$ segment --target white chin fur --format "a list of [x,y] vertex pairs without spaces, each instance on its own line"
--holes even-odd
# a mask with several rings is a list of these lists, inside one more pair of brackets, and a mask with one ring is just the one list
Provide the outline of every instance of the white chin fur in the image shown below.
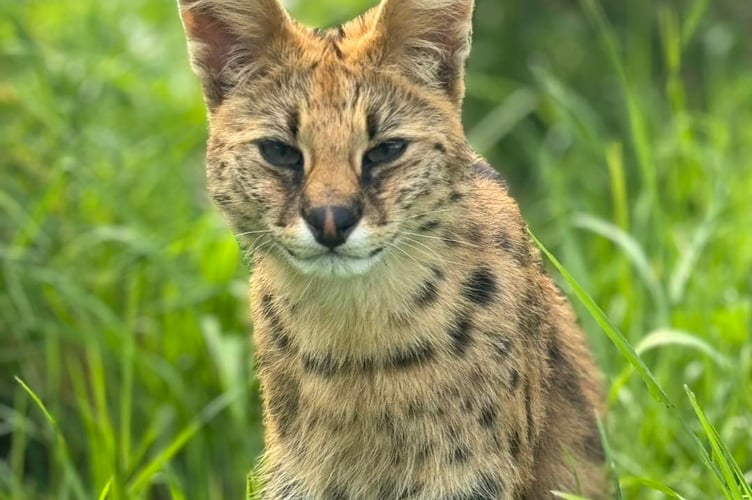
[[299,259],[288,254],[288,261],[303,274],[344,278],[364,275],[373,268],[374,265],[381,260],[381,253],[373,257],[357,258],[342,256],[334,254],[327,254],[311,259]]

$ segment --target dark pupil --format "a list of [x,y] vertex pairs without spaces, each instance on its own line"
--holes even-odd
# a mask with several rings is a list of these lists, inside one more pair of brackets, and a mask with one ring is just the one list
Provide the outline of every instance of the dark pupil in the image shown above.
[[398,159],[405,151],[407,143],[403,141],[398,141],[388,141],[377,146],[366,153],[366,163],[373,164],[387,163]]
[[302,163],[302,155],[300,151],[293,147],[278,141],[264,141],[259,144],[260,152],[266,161],[275,166],[280,167],[299,167]]

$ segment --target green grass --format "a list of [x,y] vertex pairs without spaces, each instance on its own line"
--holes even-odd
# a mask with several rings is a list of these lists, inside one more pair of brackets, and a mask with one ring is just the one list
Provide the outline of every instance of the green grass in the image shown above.
[[[174,3],[137,0],[54,2],[0,2],[0,450],[0,499],[240,499],[262,443],[257,385],[253,377],[245,265],[230,233],[203,193],[204,112],[198,86],[189,68]],[[466,117],[468,136],[508,179],[535,234],[555,256],[551,269],[575,304],[603,373],[610,409],[602,427],[620,499],[752,498],[752,210],[752,47],[746,34],[751,18],[745,3],[732,0],[531,2],[478,0],[474,57],[470,63]],[[368,1],[297,2],[296,12],[312,24],[327,25],[357,13]]]

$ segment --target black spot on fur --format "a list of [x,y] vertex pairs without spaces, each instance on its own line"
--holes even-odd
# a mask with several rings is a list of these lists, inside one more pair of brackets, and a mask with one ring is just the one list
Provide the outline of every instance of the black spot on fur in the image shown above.
[[496,183],[505,190],[509,189],[506,183],[495,169],[488,164],[484,162],[478,162],[473,165],[472,169],[475,176],[479,179],[488,180],[492,181]]
[[443,233],[442,238],[443,242],[449,247],[457,247],[460,243],[457,238],[454,232],[450,230],[448,230]]
[[429,232],[434,230],[440,226],[441,222],[437,220],[432,220],[423,224],[418,228],[418,232]]
[[434,149],[443,153],[446,153],[446,149],[444,145],[440,143],[435,143],[434,148]]
[[336,484],[330,484],[326,489],[324,493],[324,500],[350,500],[350,497],[347,491],[343,486]]
[[290,434],[292,425],[296,420],[298,415],[300,392],[299,382],[295,378],[288,374],[282,373],[278,373],[267,383],[265,389],[268,409],[271,420],[275,422],[278,428],[280,436],[284,438]]
[[492,272],[487,267],[482,267],[475,270],[465,282],[463,286],[463,295],[471,301],[479,305],[486,305],[493,301],[498,292],[498,287],[496,278]]
[[219,172],[223,172],[228,169],[228,165],[226,162],[222,161],[218,163],[216,169]]
[[509,252],[513,249],[513,245],[510,236],[504,229],[500,229],[494,236],[493,241],[497,247],[505,252]]
[[520,377],[518,370],[513,368],[511,372],[510,383],[510,389],[515,390],[519,387]]
[[455,464],[463,464],[467,462],[471,455],[471,451],[466,445],[460,445],[455,448],[450,457],[450,463]]
[[564,399],[571,402],[578,407],[583,408],[590,408],[590,405],[580,385],[579,376],[576,369],[571,362],[562,352],[556,338],[551,338],[549,342],[548,351],[548,362],[553,373],[552,378],[553,389]]
[[389,500],[398,498],[398,491],[397,486],[393,480],[387,479],[382,479],[379,488],[379,492],[377,498],[379,500]]
[[588,433],[582,443],[582,446],[584,454],[591,462],[599,464],[605,463],[606,458],[600,434],[597,425],[594,420],[593,424],[590,428]]
[[456,203],[461,201],[464,197],[465,196],[461,193],[457,191],[453,191],[450,195],[450,198],[449,198],[452,203]]
[[213,193],[212,198],[217,205],[222,208],[228,208],[232,203],[232,198],[229,194],[225,193]]
[[420,307],[425,307],[435,302],[438,297],[438,287],[436,283],[432,280],[428,280],[422,285],[420,290],[414,299],[416,304]]
[[290,336],[282,324],[273,304],[274,299],[271,294],[266,294],[262,297],[261,304],[261,311],[262,315],[269,324],[270,328],[269,332],[272,340],[279,350],[284,351],[290,350],[291,346]]
[[419,342],[418,344],[406,349],[398,351],[391,356],[387,365],[395,368],[402,369],[421,365],[432,360],[434,357],[434,350],[432,345],[425,342]]
[[457,426],[450,423],[446,428],[446,437],[453,443],[458,443],[460,436],[460,432]]
[[421,464],[425,462],[428,458],[433,456],[434,450],[434,445],[429,442],[421,444],[415,456],[416,463]]
[[483,407],[478,420],[481,426],[485,428],[489,428],[493,427],[497,419],[497,408],[493,405],[490,404]]
[[520,440],[519,431],[515,429],[510,435],[509,442],[509,446],[512,456],[515,460],[519,459],[520,453]]
[[533,256],[530,242],[525,236],[518,242],[514,242],[509,233],[502,228],[494,235],[493,239],[495,246],[505,253],[510,255],[519,266],[524,268],[530,266],[533,260]]
[[320,357],[318,357],[312,354],[303,354],[302,359],[302,363],[304,372],[320,376],[325,378],[329,378],[335,375],[338,370],[337,364],[331,356],[332,355],[327,355]]
[[531,444],[537,434],[535,424],[535,418],[533,414],[532,403],[532,396],[529,383],[526,383],[525,388],[525,406],[527,425],[527,439]]
[[525,292],[518,313],[519,333],[525,336],[530,336],[536,338],[540,336],[544,327],[543,320],[543,308],[541,304],[541,292],[539,288],[536,284],[531,284]]
[[444,275],[443,271],[440,268],[433,266],[431,268],[432,273],[433,273],[437,280],[442,280],[444,279]]
[[466,314],[464,314],[455,319],[448,331],[453,347],[455,353],[461,355],[465,353],[468,347],[472,342],[473,339],[471,334],[472,324],[470,317]]
[[552,338],[549,343],[548,350],[548,357],[550,364],[554,367],[561,367],[562,364],[567,362],[560,350],[558,342],[556,339]]
[[419,366],[432,360],[435,354],[434,347],[427,342],[423,341],[402,349],[394,351],[385,357],[375,358],[347,357],[336,359],[330,354],[318,355],[310,353],[306,353],[300,356],[304,372],[326,378],[330,378],[336,375],[361,374],[372,372],[378,369],[404,369]]

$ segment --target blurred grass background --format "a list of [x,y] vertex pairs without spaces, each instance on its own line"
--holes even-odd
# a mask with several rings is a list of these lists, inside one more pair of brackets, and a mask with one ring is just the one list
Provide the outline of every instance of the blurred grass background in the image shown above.
[[[175,2],[138,0],[78,1],[0,0],[0,499],[238,499],[244,494],[245,478],[262,446],[257,387],[253,381],[246,287],[247,273],[232,236],[203,192],[204,111],[198,84],[189,70]],[[582,306],[576,305],[606,378],[610,411],[605,426],[623,498],[742,498],[739,473],[752,480],[752,35],[752,6],[747,0],[579,0],[478,0],[474,50],[469,70],[465,120],[470,141],[507,177],[535,234],[552,250],[637,349],[675,405],[672,409],[657,403]],[[359,0],[287,1],[299,19],[321,27],[346,20],[374,2]],[[702,425],[683,387],[687,383],[718,435]]]

